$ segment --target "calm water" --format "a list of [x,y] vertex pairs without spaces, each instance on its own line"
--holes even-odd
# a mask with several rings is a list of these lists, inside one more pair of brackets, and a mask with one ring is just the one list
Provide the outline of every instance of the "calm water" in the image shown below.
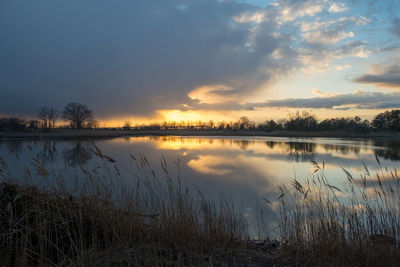
[[[342,167],[349,171],[357,179],[364,170],[365,163],[372,174],[380,168],[377,162],[376,157],[381,161],[382,166],[394,168],[399,166],[400,156],[400,143],[386,141],[358,140],[349,140],[325,138],[314,138],[228,137],[127,137],[95,141],[96,145],[107,155],[116,160],[121,170],[134,164],[130,154],[139,159],[142,154],[146,157],[157,175],[164,175],[159,162],[164,157],[169,164],[168,168],[171,176],[179,175],[189,183],[194,184],[206,194],[209,199],[216,199],[222,195],[230,199],[244,211],[245,215],[253,216],[254,209],[261,198],[274,199],[278,196],[277,185],[286,184],[295,178],[299,180],[310,178],[314,169],[310,161],[310,156],[320,162],[324,162],[326,175],[330,183],[341,188],[346,180]],[[94,155],[92,150],[93,146],[87,141],[35,140],[11,140],[9,141],[0,141],[0,155],[12,166],[11,170],[17,176],[23,171],[22,164],[28,164],[35,157],[54,167],[80,170],[80,163],[88,169],[96,168],[100,160]],[[268,212],[273,216],[273,212],[266,207],[262,207]]]

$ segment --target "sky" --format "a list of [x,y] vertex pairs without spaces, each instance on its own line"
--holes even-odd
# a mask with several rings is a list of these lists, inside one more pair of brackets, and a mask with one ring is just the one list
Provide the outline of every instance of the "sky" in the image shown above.
[[319,118],[343,116],[348,117],[358,115],[369,120],[376,114],[388,109],[400,108],[400,1],[395,0],[204,0],[76,0],[5,0],[0,2],[0,115],[32,117],[40,106],[51,105],[60,110],[71,101],[88,105],[103,125],[117,126],[128,120],[134,123],[170,120],[230,121],[245,116],[256,121],[286,117],[297,110],[307,110]]

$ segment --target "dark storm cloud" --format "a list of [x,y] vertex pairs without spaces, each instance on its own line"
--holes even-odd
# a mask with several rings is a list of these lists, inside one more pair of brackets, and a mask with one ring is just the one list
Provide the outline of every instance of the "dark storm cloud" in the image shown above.
[[[190,103],[187,93],[204,84],[225,84],[232,87],[240,94],[245,94],[271,78],[267,73],[269,69],[277,68],[276,63],[269,57],[275,49],[287,43],[287,39],[272,37],[276,25],[273,18],[255,26],[235,23],[233,18],[245,12],[254,12],[257,7],[232,1],[198,0],[193,1],[163,0],[148,1],[74,0],[65,1],[35,0],[19,1],[1,1],[0,6],[0,91],[0,113],[11,113],[30,114],[38,107],[49,104],[60,107],[71,101],[78,101],[90,105],[98,115],[109,116],[130,114],[149,115],[154,109],[173,108],[182,103]],[[246,45],[250,39],[253,44],[251,49]]]

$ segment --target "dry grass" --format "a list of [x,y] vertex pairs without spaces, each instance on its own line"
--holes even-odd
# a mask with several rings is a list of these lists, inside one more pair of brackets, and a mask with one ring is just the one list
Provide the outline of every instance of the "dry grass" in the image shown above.
[[[142,156],[138,160],[132,155],[132,162],[141,169],[141,175],[131,170],[124,170],[111,158],[94,146],[93,151],[103,165],[92,170],[85,169],[83,165],[73,171],[65,169],[63,175],[57,166],[52,167],[34,157],[29,166],[23,166],[16,176],[4,160],[0,158],[0,174],[5,181],[0,188],[0,266],[45,266],[52,265],[72,266],[157,265],[168,266],[200,264],[228,264],[234,260],[247,262],[249,254],[262,259],[266,255],[258,255],[256,248],[247,255],[242,255],[246,248],[246,224],[230,204],[223,200],[217,203],[209,201],[193,187],[185,186],[180,177],[172,178],[169,174],[166,159],[161,160],[164,177],[160,178],[152,171],[146,158]],[[130,177],[124,177],[123,173],[129,173]]]
[[209,201],[195,187],[186,185],[180,177],[179,162],[176,162],[177,174],[173,176],[165,158],[161,160],[162,177],[158,176],[144,156],[131,156],[133,168],[120,165],[93,145],[92,151],[102,164],[91,169],[87,165],[79,164],[77,168],[62,167],[51,164],[52,148],[40,158],[33,158],[28,166],[11,167],[0,157],[0,175],[4,182],[0,187],[0,266],[130,266],[180,266],[195,265],[240,266],[293,265],[371,266],[380,265],[397,266],[400,261],[399,238],[400,224],[400,172],[382,167],[377,174],[371,174],[366,166],[361,178],[355,178],[347,171],[343,169],[347,185],[339,188],[330,184],[324,172],[324,165],[312,160],[315,170],[313,179],[302,182],[295,180],[289,185],[280,187],[281,194],[273,205],[280,217],[279,232],[283,248],[273,257],[270,250],[260,250],[259,244],[248,241],[247,226],[239,210],[235,210],[231,203],[222,199],[218,202]]
[[297,180],[293,181],[291,186],[282,186],[277,208],[280,214],[280,232],[283,243],[282,251],[286,257],[300,264],[316,265],[349,266],[400,266],[399,234],[400,226],[400,175],[397,171],[381,167],[380,171],[375,175],[371,175],[366,165],[363,175],[356,180],[347,170],[343,169],[347,181],[343,189],[331,185],[324,173],[324,164],[320,165],[316,161],[312,160],[315,170],[313,179],[301,183]]

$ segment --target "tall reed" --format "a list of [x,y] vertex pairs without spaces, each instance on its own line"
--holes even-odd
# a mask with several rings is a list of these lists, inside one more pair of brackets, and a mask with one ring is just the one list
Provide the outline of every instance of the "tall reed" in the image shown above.
[[345,185],[339,188],[329,183],[324,171],[324,165],[312,160],[315,169],[313,177],[301,183],[295,178],[290,186],[280,186],[281,194],[278,199],[276,207],[280,215],[280,233],[283,244],[282,251],[285,255],[301,264],[344,266],[378,266],[387,265],[392,266],[400,264],[399,236],[400,224],[400,175],[396,169],[392,170],[382,167],[378,157],[376,159],[381,169],[375,174],[371,174],[365,164],[363,174],[358,178],[354,178],[349,171],[342,169],[346,179]]
[[128,168],[119,164],[93,144],[92,150],[101,164],[91,169],[83,164],[78,164],[77,168],[61,167],[51,163],[50,156],[55,148],[50,148],[44,159],[35,157],[26,166],[10,167],[4,158],[0,158],[0,175],[3,181],[0,187],[0,265],[4,266],[93,265],[184,265],[213,260],[221,253],[226,258],[232,249],[241,245],[239,240],[246,239],[245,223],[230,204],[226,201],[215,202],[207,200],[202,193],[194,187],[186,185],[179,175],[175,177],[169,174],[169,166],[164,158],[160,162],[164,177],[158,177],[145,156],[131,156],[131,160],[135,168]]

